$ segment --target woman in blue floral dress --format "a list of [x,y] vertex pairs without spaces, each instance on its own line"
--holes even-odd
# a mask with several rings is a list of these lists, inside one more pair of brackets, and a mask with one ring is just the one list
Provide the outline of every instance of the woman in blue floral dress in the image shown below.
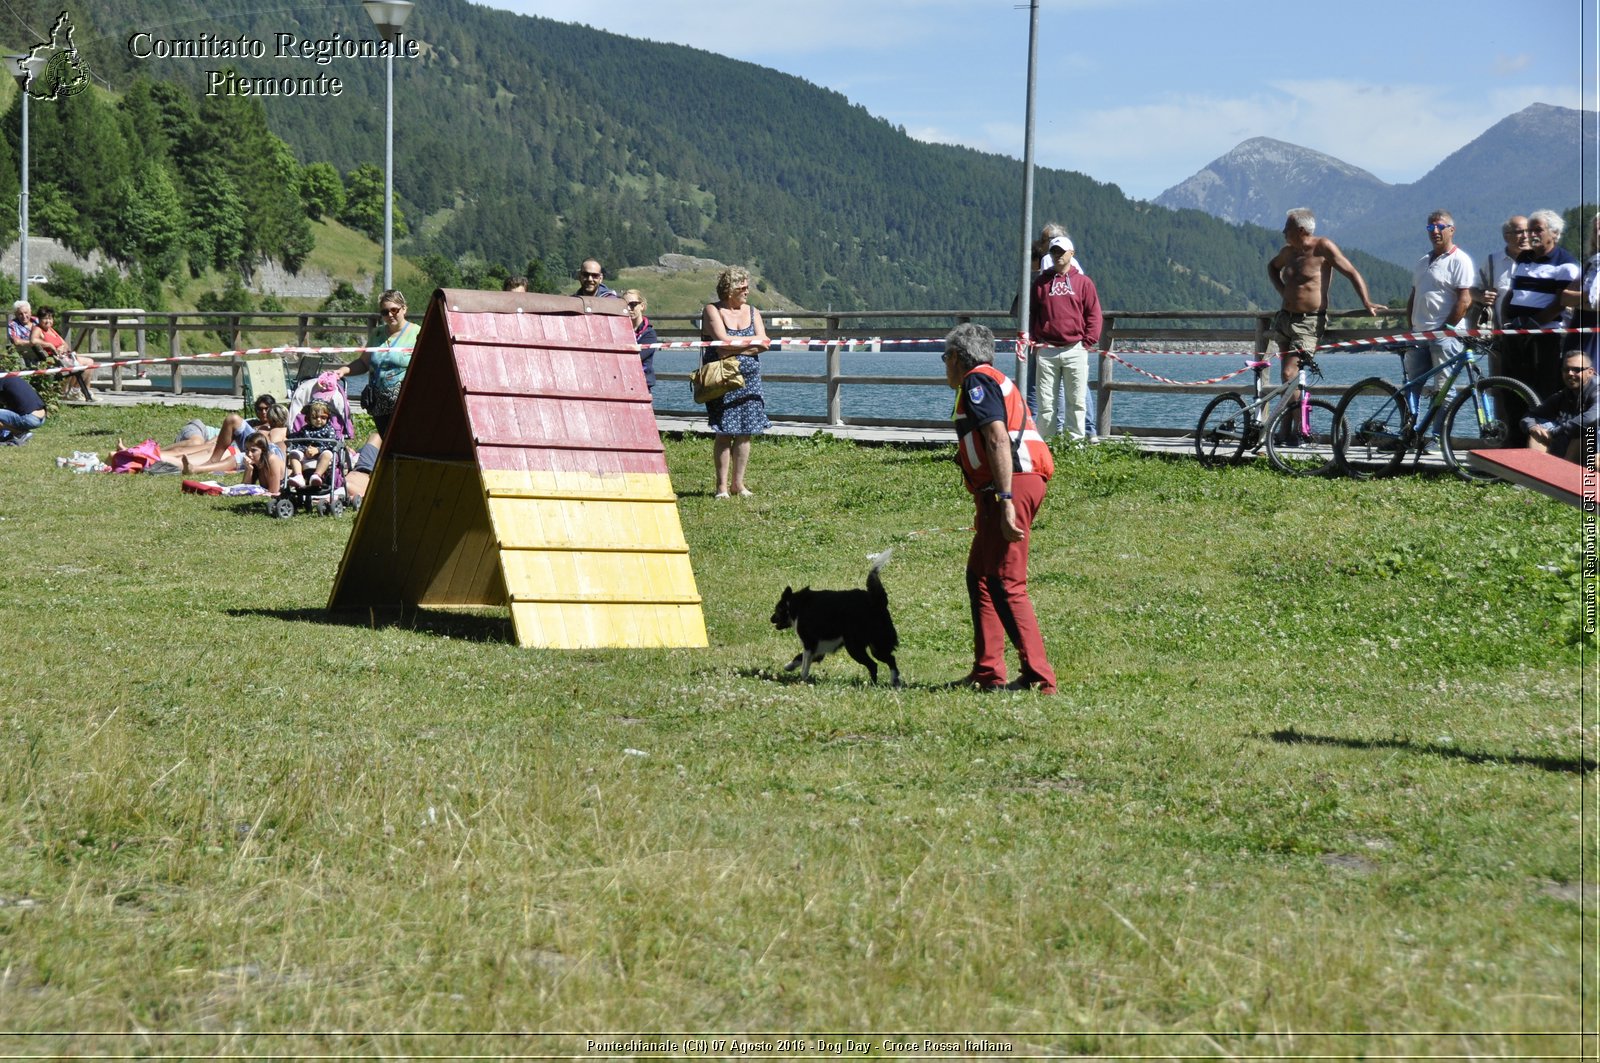
[[716,478],[716,498],[753,495],[744,482],[752,435],[764,432],[769,426],[761,385],[759,354],[771,347],[759,311],[747,301],[751,279],[743,267],[729,267],[719,277],[717,284],[718,301],[705,305],[702,322],[702,338],[709,344],[702,353],[702,364],[733,353],[738,355],[739,368],[745,382],[744,386],[707,403],[709,422],[716,434],[713,449]]

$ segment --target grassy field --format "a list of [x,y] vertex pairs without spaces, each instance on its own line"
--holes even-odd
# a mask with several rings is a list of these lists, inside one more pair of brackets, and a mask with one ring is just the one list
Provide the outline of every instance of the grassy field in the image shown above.
[[[1062,690],[1056,698],[939,691],[971,662],[962,571],[970,510],[947,452],[860,448],[830,440],[756,441],[747,500],[713,501],[708,439],[667,442],[713,648],[702,651],[556,653],[518,650],[500,613],[330,616],[322,611],[351,520],[269,521],[255,504],[181,495],[176,478],[69,475],[52,458],[147,435],[170,438],[189,410],[66,410],[25,448],[0,450],[5,700],[0,720],[0,1053],[405,1054],[586,1052],[597,1033],[662,1034],[691,1056],[690,1033],[801,1045],[852,1038],[871,1054],[916,1056],[936,1033],[981,1033],[1000,1046],[967,1055],[1574,1057],[1595,1021],[1594,652],[1579,635],[1579,513],[1520,490],[1415,478],[1376,483],[1293,481],[1257,467],[1211,472],[1111,445],[1064,454],[1033,542],[1032,587]],[[901,633],[907,690],[872,688],[849,659],[829,659],[806,686],[780,670],[798,644],[766,621],[783,585],[860,586],[869,553],[893,545],[885,579]]]

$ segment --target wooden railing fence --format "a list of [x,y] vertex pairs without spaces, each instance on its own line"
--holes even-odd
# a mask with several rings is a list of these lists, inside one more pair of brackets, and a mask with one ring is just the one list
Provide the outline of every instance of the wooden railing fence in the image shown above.
[[[243,364],[239,359],[184,358],[183,334],[210,333],[219,339],[218,351],[280,346],[318,347],[359,344],[378,325],[375,314],[335,312],[158,312],[126,307],[63,311],[64,330],[75,348],[99,360],[159,357],[171,359],[172,392],[183,394],[185,368],[221,365],[231,376],[231,394],[243,395]],[[946,422],[892,417],[858,418],[842,414],[841,394],[849,386],[944,386],[942,377],[848,374],[845,363],[851,341],[937,338],[957,323],[975,321],[989,325],[1002,343],[1015,338],[1016,320],[1006,312],[974,310],[891,310],[842,313],[768,312],[768,318],[785,318],[783,326],[767,325],[771,338],[802,337],[824,342],[822,374],[763,373],[767,382],[825,385],[825,407],[820,414],[784,415],[788,419],[834,425],[853,424],[934,428]],[[1266,351],[1271,311],[1107,311],[1092,398],[1101,432],[1111,431],[1115,394],[1148,393],[1216,394],[1234,387],[1163,384],[1153,380],[1119,379],[1112,353],[1149,351],[1152,344],[1179,345],[1188,350],[1225,346],[1242,351]],[[1362,311],[1333,312],[1328,341],[1368,338],[1384,334]],[[663,316],[652,319],[663,341],[699,338],[697,316]],[[136,375],[132,367],[110,369],[112,391],[122,391]],[[1115,431],[1126,434],[1169,434],[1170,430],[1118,424]],[[349,360],[350,355],[307,356],[329,366]],[[657,404],[661,413],[699,415],[703,408],[671,409]],[[687,381],[689,372],[657,372],[658,379]],[[1012,371],[1008,352],[1001,354],[1002,368]],[[338,344],[322,340],[329,335],[344,337]],[[151,355],[153,342],[163,353]]]

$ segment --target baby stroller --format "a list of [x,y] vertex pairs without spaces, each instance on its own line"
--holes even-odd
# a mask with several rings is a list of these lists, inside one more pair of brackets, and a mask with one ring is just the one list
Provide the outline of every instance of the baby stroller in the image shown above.
[[[347,507],[345,477],[353,462],[347,444],[354,431],[354,423],[343,379],[333,381],[331,387],[319,376],[299,382],[290,397],[286,454],[292,457],[312,446],[332,452],[333,459],[324,477],[308,476],[298,482],[286,473],[279,495],[267,500],[268,514],[275,518],[290,519],[298,512],[339,517]],[[313,436],[306,433],[316,430],[308,424],[306,407],[314,401],[325,403],[331,408],[328,425],[332,430],[332,439],[324,432]],[[314,467],[315,460],[306,463]]]

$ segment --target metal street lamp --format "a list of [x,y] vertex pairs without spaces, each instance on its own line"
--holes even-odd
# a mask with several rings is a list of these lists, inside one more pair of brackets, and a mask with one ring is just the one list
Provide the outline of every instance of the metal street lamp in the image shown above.
[[29,261],[28,256],[29,221],[29,88],[34,77],[40,73],[48,63],[47,57],[30,53],[21,55],[9,55],[5,57],[7,66],[18,85],[21,95],[21,169],[19,207],[19,228],[20,232],[19,253],[20,260],[19,287],[21,300],[28,300]]
[[387,92],[384,217],[383,291],[393,288],[392,258],[393,254],[393,100],[394,46],[398,44],[401,30],[415,5],[409,0],[362,0],[362,5],[382,36],[391,46],[387,59]]
[[[1028,60],[1027,65],[1022,204],[1022,279],[1018,300],[1018,318],[1019,336],[1028,336],[1031,328],[1031,289],[1033,277],[1033,265],[1031,252],[1034,193],[1035,109],[1039,0],[1031,0]],[[1024,395],[1035,394],[1034,390],[1029,388],[1026,373],[1030,370],[1037,374],[1037,364],[1029,365],[1033,351],[1026,351],[1019,338],[1017,356],[1017,385],[1023,389]]]

